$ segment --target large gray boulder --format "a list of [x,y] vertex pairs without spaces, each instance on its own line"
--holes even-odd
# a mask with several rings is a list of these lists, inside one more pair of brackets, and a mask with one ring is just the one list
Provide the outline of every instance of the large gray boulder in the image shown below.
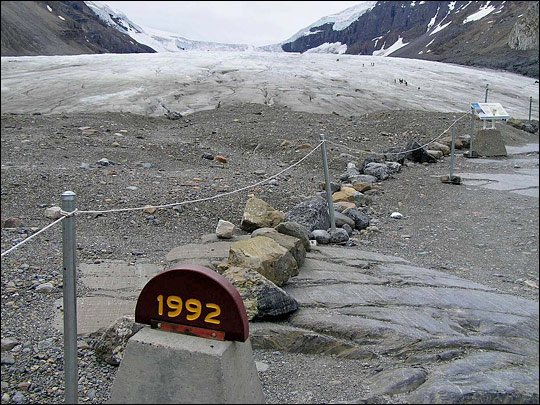
[[229,266],[234,266],[250,268],[258,272],[271,281],[280,287],[286,284],[290,277],[298,275],[298,266],[296,261],[292,254],[285,248],[270,238],[265,236],[257,236],[257,237],[232,243],[230,247],[228,260],[227,262]]
[[296,222],[283,222],[274,228],[278,231],[278,232],[287,235],[295,237],[301,240],[307,252],[310,250],[309,236],[308,231],[306,227]]
[[327,202],[322,199],[318,198],[302,202],[296,206],[285,216],[285,221],[290,222],[296,222],[305,227],[310,232],[316,229],[321,229],[326,230],[330,225],[330,219]]
[[251,232],[257,228],[270,227],[274,227],[284,220],[285,214],[282,212],[275,209],[270,205],[261,199],[252,196],[247,202],[244,211],[240,227],[244,230]]
[[247,314],[248,320],[261,319],[280,316],[290,313],[298,309],[298,302],[282,289],[256,271],[248,268],[242,267],[231,266],[221,274],[230,281],[233,286],[237,289],[243,300]]

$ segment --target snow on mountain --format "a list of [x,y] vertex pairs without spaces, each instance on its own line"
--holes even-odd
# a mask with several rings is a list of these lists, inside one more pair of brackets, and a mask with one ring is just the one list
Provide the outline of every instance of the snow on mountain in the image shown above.
[[288,39],[280,43],[279,45],[292,42],[301,37],[314,34],[315,32],[310,31],[311,28],[321,26],[325,24],[333,24],[333,30],[338,31],[344,30],[361,16],[375,7],[377,1],[362,1],[361,3],[346,9],[338,13],[326,16],[320,19],[299,31]]
[[242,51],[253,50],[252,46],[244,44],[229,44],[199,41],[190,40],[182,37],[178,34],[140,26],[134,23],[124,14],[99,1],[87,1],[85,2],[102,21],[111,26],[128,35],[140,44],[146,45],[152,48],[157,52],[180,52],[188,50],[211,51]]
[[305,52],[306,53],[324,53],[339,54],[343,54],[345,53],[347,49],[347,45],[346,44],[342,44],[339,42],[335,42],[337,43],[325,43],[318,46],[310,49]]

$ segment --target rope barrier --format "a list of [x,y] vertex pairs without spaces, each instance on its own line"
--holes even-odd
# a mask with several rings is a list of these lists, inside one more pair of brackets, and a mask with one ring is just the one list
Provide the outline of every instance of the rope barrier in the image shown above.
[[[230,195],[255,187],[275,178],[298,165],[322,146],[323,142],[321,142],[301,159],[297,162],[275,174],[265,179],[254,184],[243,187],[239,189],[224,193],[209,197],[204,198],[173,203],[155,206],[151,207],[158,209],[167,208],[180,205],[184,205],[192,203],[208,201],[216,199]],[[143,210],[149,207],[145,206],[143,207],[118,209],[102,210],[81,210],[77,212],[80,214],[97,214],[117,212],[121,212]]]
[[[359,153],[366,153],[378,155],[399,154],[405,154],[422,149],[432,143],[439,139],[459,121],[470,114],[466,113],[457,119],[445,130],[438,136],[427,143],[414,149],[398,152],[385,152],[387,153],[362,151],[342,145],[338,143],[327,140],[322,141],[301,159],[295,163],[275,174],[254,184],[250,185],[228,192],[208,197],[197,199],[155,206],[152,206],[152,208],[160,209],[200,202],[208,201],[228,196],[258,186],[275,178],[300,164],[312,154],[326,142],[340,147],[347,148],[347,150]],[[2,253],[0,257],[3,257],[12,251],[18,248],[46,230],[60,222],[66,218],[80,214],[97,214],[121,212],[137,211],[147,209],[149,205],[141,207],[116,209],[102,210],[75,210],[72,212],[61,211],[61,217],[21,242]]]
[[427,143],[416,148],[404,151],[396,152],[375,152],[363,151],[348,147],[335,142],[329,141],[327,140],[326,142],[343,148],[347,148],[348,151],[351,151],[364,154],[384,155],[397,154],[397,155],[410,153],[411,152],[422,149],[441,138],[444,134],[450,130],[454,125],[464,117],[469,115],[469,113],[466,113],[457,119],[446,129],[439,135]]
[[[61,216],[61,217],[32,235],[21,242],[2,253],[0,257],[4,257],[5,255],[18,248],[27,242],[43,232],[49,228],[60,222],[66,218],[67,218],[67,215],[63,215],[65,216]],[[70,213],[71,216],[74,213]]]
[[[287,171],[295,167],[301,163],[322,146],[323,142],[321,142],[315,147],[300,160],[275,174],[254,184],[243,187],[239,189],[213,196],[194,200],[188,200],[180,202],[161,205],[151,207],[158,209],[199,202],[208,201],[224,197],[230,195],[258,186],[275,178]],[[149,207],[145,206],[143,207],[116,209],[104,210],[76,210],[69,212],[61,211],[61,217],[55,221],[11,248],[2,253],[1,256],[2,257],[19,247],[33,238],[66,218],[80,214],[97,214],[117,212],[121,212],[143,210]]]

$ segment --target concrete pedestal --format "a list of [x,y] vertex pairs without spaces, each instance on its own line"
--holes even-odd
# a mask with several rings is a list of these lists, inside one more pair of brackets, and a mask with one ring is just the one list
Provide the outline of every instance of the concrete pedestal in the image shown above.
[[507,156],[507,151],[500,131],[495,129],[484,129],[478,131],[473,141],[473,148],[472,152],[478,156],[488,157],[501,156]]
[[124,356],[112,387],[110,403],[264,403],[264,396],[256,368],[249,339],[245,342],[217,341],[163,331],[144,327],[129,340]]

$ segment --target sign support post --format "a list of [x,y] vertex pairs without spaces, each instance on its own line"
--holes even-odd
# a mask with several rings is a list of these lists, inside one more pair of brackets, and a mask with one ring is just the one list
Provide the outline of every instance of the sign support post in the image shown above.
[[331,226],[331,230],[334,231],[336,230],[333,203],[331,190],[329,170],[328,167],[326,148],[325,135],[320,133],[320,139],[322,142],[321,148],[325,179],[327,200],[329,214],[330,218]]

